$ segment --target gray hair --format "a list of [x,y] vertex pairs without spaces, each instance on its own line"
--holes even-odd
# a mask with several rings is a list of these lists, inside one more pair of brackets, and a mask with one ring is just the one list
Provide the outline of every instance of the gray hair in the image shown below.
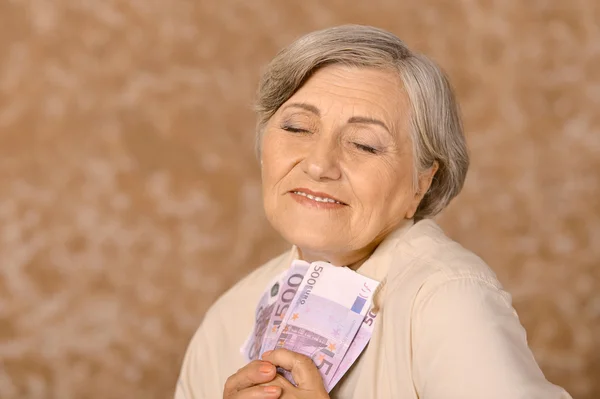
[[310,33],[300,38],[279,52],[267,67],[260,81],[257,94],[256,111],[258,116],[256,150],[260,158],[262,134],[267,123],[279,108],[320,68],[333,64],[341,64],[360,67],[373,67],[397,71],[407,93],[411,106],[411,133],[415,163],[415,189],[418,174],[428,169],[437,162],[439,167],[428,190],[417,208],[415,219],[431,217],[442,211],[462,189],[469,164],[469,159],[458,106],[450,83],[440,68],[425,56],[412,52],[399,38],[389,32],[377,28],[358,25],[344,25]]

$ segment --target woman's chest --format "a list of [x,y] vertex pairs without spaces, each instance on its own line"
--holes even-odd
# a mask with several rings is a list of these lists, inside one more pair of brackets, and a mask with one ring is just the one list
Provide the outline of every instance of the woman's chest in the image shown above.
[[417,399],[412,376],[410,329],[409,319],[404,323],[401,315],[396,315],[396,320],[390,321],[383,311],[378,317],[378,320],[369,344],[361,355],[330,394],[331,399],[362,399],[366,398],[391,399]]

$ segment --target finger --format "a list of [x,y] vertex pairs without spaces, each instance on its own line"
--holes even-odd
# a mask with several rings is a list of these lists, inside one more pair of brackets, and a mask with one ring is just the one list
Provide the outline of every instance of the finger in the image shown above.
[[282,391],[281,387],[277,386],[270,385],[268,386],[255,386],[244,389],[233,394],[234,395],[229,397],[232,399],[276,399],[281,397]]
[[284,393],[287,392],[292,392],[293,390],[298,388],[295,386],[282,375],[280,374],[276,374],[275,378],[267,384],[263,384],[265,385],[274,386],[280,387]]
[[[306,395],[302,396],[299,395],[301,388],[296,387],[291,383],[281,374],[277,374],[274,380],[269,383],[270,385],[275,386],[281,388],[281,394],[279,399],[294,398],[306,397]],[[308,397],[312,397],[312,395]]]
[[246,388],[263,383],[269,382],[275,377],[276,371],[275,367],[271,363],[264,361],[256,360],[249,363],[227,379],[224,389],[224,395],[226,398],[230,395]]
[[300,388],[310,390],[323,390],[324,386],[323,379],[320,373],[312,359],[304,355],[285,349],[276,349],[276,350],[264,353],[262,358],[275,365],[290,371],[294,380]]

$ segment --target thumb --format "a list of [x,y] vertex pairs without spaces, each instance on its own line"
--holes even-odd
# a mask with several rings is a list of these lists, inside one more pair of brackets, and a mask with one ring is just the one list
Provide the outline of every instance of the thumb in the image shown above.
[[317,391],[325,391],[323,379],[319,370],[312,359],[310,357],[282,348],[273,351],[265,352],[261,358],[272,363],[273,365],[281,367],[291,372],[292,376],[298,387],[304,390]]

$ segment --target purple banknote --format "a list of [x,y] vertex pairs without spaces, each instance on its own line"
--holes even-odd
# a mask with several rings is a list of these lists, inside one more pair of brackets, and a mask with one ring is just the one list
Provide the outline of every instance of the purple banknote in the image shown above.
[[310,265],[309,263],[301,260],[295,260],[285,275],[281,283],[278,296],[269,320],[267,324],[266,331],[264,337],[260,354],[275,348],[275,344],[278,336],[278,331],[287,311],[292,304],[305,275]]
[[[314,262],[310,266],[299,288],[293,304],[286,313],[281,325],[275,348],[285,348],[312,357],[320,371],[328,392],[333,387],[332,382],[335,374],[371,306],[373,294],[379,283],[346,268],[337,267],[325,262]],[[287,379],[294,383],[291,373],[285,370],[279,370]]]
[[369,310],[349,347],[333,377],[329,385],[329,389],[332,389],[336,385],[357,359],[368,344],[372,334],[375,322],[376,314]]
[[260,351],[268,323],[275,308],[282,280],[287,271],[284,271],[273,280],[269,284],[266,290],[261,297],[257,306],[255,313],[255,322],[253,330],[248,338],[240,350],[247,360],[250,361],[258,359],[260,354]]

